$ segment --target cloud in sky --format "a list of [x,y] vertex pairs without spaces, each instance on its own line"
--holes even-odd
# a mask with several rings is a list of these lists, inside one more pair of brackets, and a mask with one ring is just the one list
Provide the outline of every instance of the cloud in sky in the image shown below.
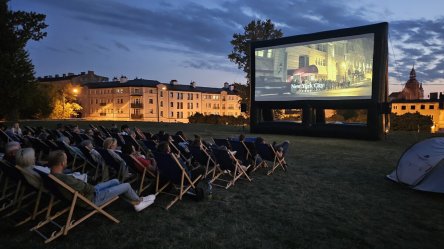
[[[237,67],[226,58],[231,49],[230,41],[233,34],[243,32],[243,26],[255,18],[270,18],[288,36],[363,25],[390,20],[390,77],[406,82],[410,68],[414,64],[418,74],[418,79],[427,82],[436,82],[444,76],[444,18],[439,16],[425,19],[426,13],[415,16],[409,15],[404,18],[399,12],[403,10],[406,4],[397,0],[399,5],[397,9],[391,4],[374,4],[368,0],[362,0],[361,4],[348,1],[340,1],[320,0],[316,1],[298,0],[291,0],[275,2],[270,0],[182,1],[133,1],[97,0],[93,1],[79,0],[71,1],[42,0],[32,4],[34,11],[46,13],[52,29],[59,34],[63,34],[62,29],[70,30],[72,26],[81,26],[79,37],[88,37],[89,46],[82,47],[83,54],[88,55],[88,49],[105,54],[102,59],[120,56],[124,53],[135,56],[126,56],[128,60],[140,60],[162,56],[169,57],[169,65],[165,65],[165,75],[175,67],[212,70],[218,78],[229,72],[233,75],[244,75]],[[79,40],[69,40],[63,45],[52,44],[58,55],[60,50],[71,51]],[[151,65],[152,60],[132,61],[126,63],[134,71],[140,64]],[[10,4],[15,9],[21,9],[32,0],[17,0]],[[30,51],[41,49],[35,44]],[[417,12],[421,13],[421,5],[417,5]],[[439,1],[430,1],[429,5],[437,4]],[[433,10],[433,6],[427,6],[427,11]],[[57,16],[57,12],[64,13]],[[221,82],[227,81],[221,78]]]

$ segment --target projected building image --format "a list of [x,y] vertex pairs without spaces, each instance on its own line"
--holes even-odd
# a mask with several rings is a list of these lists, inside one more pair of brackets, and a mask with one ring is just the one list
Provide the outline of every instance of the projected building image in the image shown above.
[[344,37],[337,39],[320,40],[309,43],[298,43],[255,49],[255,101],[286,101],[310,99],[314,100],[371,99],[372,89],[372,80],[374,40],[374,35],[371,33],[363,35]]

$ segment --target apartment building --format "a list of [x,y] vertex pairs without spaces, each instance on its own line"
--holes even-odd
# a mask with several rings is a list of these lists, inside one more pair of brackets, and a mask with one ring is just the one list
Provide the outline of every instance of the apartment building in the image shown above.
[[91,83],[85,84],[79,97],[80,104],[83,106],[82,117],[92,120],[138,120],[158,122],[179,122],[188,123],[188,117],[198,112],[207,115],[214,114],[218,115],[235,116],[241,115],[240,106],[240,98],[233,87],[226,82],[222,88],[198,87],[194,81],[187,85],[177,84],[177,81],[173,80],[168,84],[153,80],[142,80],[144,79],[127,80],[121,77],[121,81]]

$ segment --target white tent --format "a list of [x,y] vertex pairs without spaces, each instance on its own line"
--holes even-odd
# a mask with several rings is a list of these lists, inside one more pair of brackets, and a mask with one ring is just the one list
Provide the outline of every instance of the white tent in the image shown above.
[[396,169],[391,174],[387,175],[388,178],[396,182],[405,184],[416,190],[444,193],[444,137],[437,137],[424,140],[415,144],[405,151],[399,160]]

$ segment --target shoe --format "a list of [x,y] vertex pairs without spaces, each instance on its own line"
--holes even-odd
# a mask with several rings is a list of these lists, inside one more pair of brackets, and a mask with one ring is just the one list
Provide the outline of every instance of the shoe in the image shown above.
[[283,163],[283,168],[286,173],[287,171],[287,166],[289,166],[285,163],[284,165]]
[[156,198],[156,196],[154,195],[150,195],[142,197],[142,201],[153,201],[153,203]]
[[139,212],[146,208],[152,204],[153,204],[154,201],[141,201],[139,204],[135,205],[134,206],[135,211],[138,212]]

